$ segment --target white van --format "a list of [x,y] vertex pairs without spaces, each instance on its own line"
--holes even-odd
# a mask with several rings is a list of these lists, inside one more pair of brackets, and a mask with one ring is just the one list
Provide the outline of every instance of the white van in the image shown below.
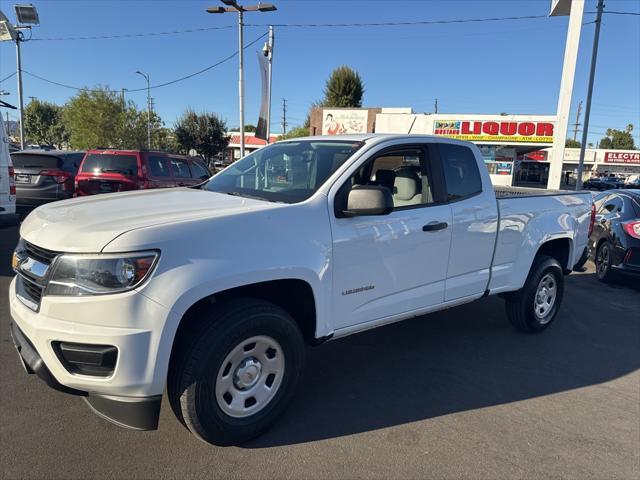
[[16,219],[16,190],[14,170],[9,152],[9,139],[1,114],[0,116],[0,135],[1,139],[0,144],[0,223],[4,223],[7,221],[12,221]]

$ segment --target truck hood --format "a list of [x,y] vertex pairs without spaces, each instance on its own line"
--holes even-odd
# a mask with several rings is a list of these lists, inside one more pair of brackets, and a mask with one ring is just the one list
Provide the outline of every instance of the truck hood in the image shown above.
[[46,204],[33,211],[21,225],[20,234],[27,241],[45,249],[68,252],[99,252],[116,237],[131,230],[167,223],[174,223],[232,215],[263,209],[277,208],[283,204],[273,203],[190,188],[162,189],[98,195],[73,199]]

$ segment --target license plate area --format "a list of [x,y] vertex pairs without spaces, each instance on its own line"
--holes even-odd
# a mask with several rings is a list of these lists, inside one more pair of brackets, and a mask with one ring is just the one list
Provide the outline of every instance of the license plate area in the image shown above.
[[16,174],[15,179],[16,183],[23,184],[30,184],[32,176],[27,174]]

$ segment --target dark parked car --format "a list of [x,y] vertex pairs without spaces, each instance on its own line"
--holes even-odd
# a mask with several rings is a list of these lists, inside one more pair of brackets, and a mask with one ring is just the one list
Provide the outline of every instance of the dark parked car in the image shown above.
[[640,190],[614,190],[605,192],[595,197],[596,216],[593,230],[589,239],[589,255],[596,265],[596,274],[598,279],[604,282],[611,282],[618,273],[634,275],[640,278]]
[[74,195],[74,181],[80,164],[84,156],[84,151],[36,150],[25,150],[17,152],[10,153],[15,171],[16,193],[16,207],[21,213],[45,203],[70,198]]
[[130,150],[88,150],[82,162],[76,180],[76,195],[80,196],[140,189],[161,188],[196,185],[211,177],[211,172],[200,159],[165,152]]
[[624,188],[624,180],[614,177],[593,177],[584,182],[583,187],[587,189],[605,190],[614,189]]

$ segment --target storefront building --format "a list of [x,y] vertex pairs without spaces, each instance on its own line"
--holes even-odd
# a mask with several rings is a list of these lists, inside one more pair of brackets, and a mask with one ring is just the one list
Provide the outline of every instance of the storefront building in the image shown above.
[[[411,108],[371,108],[335,109],[313,108],[311,114],[310,134],[336,135],[354,133],[388,133],[421,134],[440,136],[473,142],[479,147],[492,180],[495,185],[516,185],[538,187],[547,185],[556,119],[555,115],[510,115],[458,114],[415,114]],[[613,175],[624,177],[640,173],[640,151],[585,149],[583,181],[592,176]],[[576,183],[580,149],[565,148],[562,175],[562,186],[572,186]]]
[[[229,143],[226,149],[223,151],[221,160],[224,165],[232,163],[240,158],[240,132],[227,132],[229,139]],[[251,132],[245,132],[245,155],[247,155],[267,144],[265,140],[255,137],[255,133]],[[273,143],[277,141],[280,135],[271,134],[269,143]]]
[[383,108],[376,118],[376,133],[405,133],[434,135],[474,142],[482,153],[487,168],[495,185],[512,185],[520,173],[515,170],[520,164],[519,159],[530,153],[552,146],[556,117],[547,115],[497,115],[463,114],[415,114],[409,109],[394,109],[390,112]]

